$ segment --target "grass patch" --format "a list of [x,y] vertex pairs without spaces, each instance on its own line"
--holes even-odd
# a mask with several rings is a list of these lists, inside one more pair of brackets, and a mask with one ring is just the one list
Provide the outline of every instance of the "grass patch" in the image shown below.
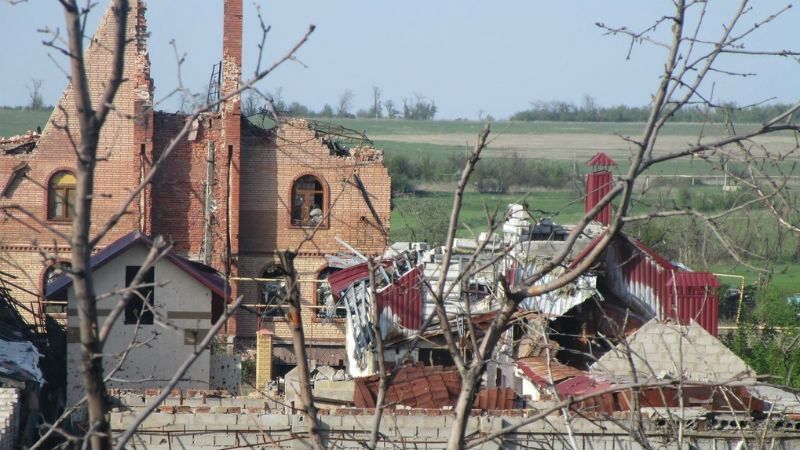
[[[780,296],[787,296],[793,294],[800,293],[800,265],[795,264],[788,262],[783,263],[776,263],[768,283]],[[711,272],[744,276],[746,285],[757,284],[762,276],[761,273],[734,263],[728,262],[711,265]],[[721,278],[721,283],[725,284],[738,289],[738,281],[728,278]]]

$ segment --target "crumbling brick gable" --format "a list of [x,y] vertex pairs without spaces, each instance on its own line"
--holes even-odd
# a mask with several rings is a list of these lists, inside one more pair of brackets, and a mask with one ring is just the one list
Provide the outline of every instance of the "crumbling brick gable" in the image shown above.
[[382,252],[389,237],[382,234],[366,203],[354,182],[354,175],[358,174],[367,190],[384,226],[388,227],[390,219],[390,180],[387,170],[380,160],[362,160],[357,156],[333,156],[330,149],[303,120],[295,119],[281,125],[272,138],[248,139],[243,154],[242,170],[241,225],[241,246],[248,252],[271,252],[282,249],[294,249],[309,236],[311,229],[291,226],[291,192],[293,182],[302,175],[314,175],[323,181],[327,190],[327,204],[324,213],[329,214],[327,226],[317,229],[313,242],[305,244],[300,253],[324,254],[346,251],[334,238],[339,237],[366,254],[377,254]]
[[[127,32],[128,44],[125,49],[124,80],[114,100],[115,110],[110,114],[100,136],[98,154],[102,160],[98,162],[95,180],[96,193],[93,209],[93,232],[97,232],[100,226],[117,210],[140,179],[142,166],[141,149],[144,144],[145,156],[150,151],[152,94],[152,81],[150,77],[150,65],[146,44],[146,26],[144,1],[131,1]],[[0,198],[0,205],[19,205],[39,220],[47,221],[47,184],[52,175],[61,170],[75,170],[76,160],[74,149],[81,138],[71,86],[67,86],[31,153],[22,152],[14,155],[0,154],[0,184],[20,162],[27,162],[30,167],[27,177],[20,182],[10,198]],[[11,263],[3,269],[18,277],[22,288],[14,295],[24,303],[37,304],[44,265],[38,250],[57,253],[59,258],[69,258],[69,245],[28,217],[17,215],[19,220],[7,218],[0,223],[0,245]],[[113,41],[113,11],[109,8],[101,20],[96,33],[84,53],[92,103],[96,106],[103,93],[111,68]],[[147,218],[142,213],[148,202],[135,202],[130,214],[123,217],[116,229],[101,242],[101,247],[134,229],[145,228]],[[70,224],[53,222],[49,224],[60,232],[69,235]]]

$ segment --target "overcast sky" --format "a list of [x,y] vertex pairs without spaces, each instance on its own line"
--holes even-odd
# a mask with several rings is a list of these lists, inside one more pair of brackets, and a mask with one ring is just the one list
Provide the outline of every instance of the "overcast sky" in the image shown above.
[[[302,36],[310,23],[318,27],[298,56],[305,65],[287,64],[259,86],[268,92],[280,87],[287,101],[298,101],[315,109],[331,103],[346,89],[354,91],[356,108],[366,108],[371,100],[371,87],[375,85],[396,102],[417,92],[434,100],[439,107],[438,118],[477,117],[480,110],[501,118],[528,107],[532,100],[566,100],[579,103],[583,95],[592,95],[600,105],[642,105],[648,103],[664,61],[665,49],[647,45],[634,45],[630,60],[626,59],[630,42],[621,36],[605,36],[595,22],[641,30],[669,11],[671,0],[555,1],[508,1],[408,0],[400,2],[340,0],[257,1],[272,29],[268,39],[266,57],[269,62],[281,56]],[[174,38],[180,50],[188,55],[182,74],[187,85],[199,91],[206,89],[212,66],[221,56],[222,0],[150,0],[148,5],[149,45],[157,99],[176,86],[176,62],[169,42]],[[32,0],[13,6],[0,0],[0,105],[22,105],[28,102],[27,86],[32,78],[43,79],[45,103],[55,103],[67,80],[48,55],[63,63],[64,59],[41,45],[43,37],[36,29],[63,27],[63,16],[54,0]],[[744,104],[774,97],[785,103],[800,100],[800,64],[788,58],[778,59],[762,57],[746,60],[729,57],[720,61],[723,69],[759,74],[749,78],[717,76],[713,87],[715,98]],[[751,35],[746,48],[756,50],[800,48],[800,8],[796,7]],[[245,0],[245,76],[254,69],[260,30],[252,1]],[[720,0],[711,3],[705,38],[721,33],[723,18],[738,1]],[[749,25],[784,7],[787,1],[757,0],[742,23]],[[92,30],[106,1],[102,1],[92,20]],[[175,109],[175,103],[165,103],[163,109]]]

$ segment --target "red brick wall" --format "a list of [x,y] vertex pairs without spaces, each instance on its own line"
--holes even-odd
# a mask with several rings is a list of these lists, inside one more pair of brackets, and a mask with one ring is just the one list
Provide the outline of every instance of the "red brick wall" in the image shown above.
[[[386,244],[386,238],[376,226],[376,222],[361,194],[354,184],[353,175],[358,174],[365,186],[387,232],[390,222],[390,178],[379,153],[369,149],[360,150],[352,149],[349,157],[333,156],[319,135],[303,119],[292,119],[275,131],[258,133],[248,127],[244,133],[242,163],[240,224],[240,277],[258,277],[269,262],[274,261],[278,250],[295,250],[299,253],[295,263],[301,280],[313,280],[326,265],[323,255],[349,251],[336,241],[337,236],[363,253],[369,255],[382,254]],[[312,235],[313,229],[292,226],[290,205],[292,182],[305,174],[315,175],[327,185],[327,204],[324,209],[328,215],[327,226],[319,229]],[[343,322],[321,323],[312,319],[315,315],[315,283],[308,281],[301,284],[304,305],[309,309],[303,311],[307,334],[313,335],[315,340],[343,340]],[[253,315],[241,314],[238,320],[239,335],[249,335],[255,333],[256,321]],[[259,297],[258,283],[243,281],[240,285],[247,303],[256,304]],[[289,339],[289,329],[283,321],[265,322],[265,327],[274,331],[277,340]],[[373,160],[364,160],[366,154],[374,155]]]

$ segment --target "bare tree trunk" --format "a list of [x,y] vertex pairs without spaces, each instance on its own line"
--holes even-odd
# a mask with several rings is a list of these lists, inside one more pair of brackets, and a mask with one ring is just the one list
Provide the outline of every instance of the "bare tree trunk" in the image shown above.
[[297,369],[299,373],[299,382],[301,406],[301,410],[307,418],[309,435],[314,448],[320,450],[324,448],[319,426],[317,412],[313,399],[305,342],[304,331],[301,314],[301,300],[296,272],[294,266],[294,260],[296,253],[289,251],[283,251],[278,254],[285,278],[287,290],[290,323],[292,334],[294,352],[297,360]]
[[[103,367],[102,350],[99,338],[96,298],[90,266],[91,248],[89,244],[89,236],[93,186],[94,158],[80,161],[77,172],[77,201],[75,207],[75,218],[73,222],[72,249],[71,253],[74,291],[77,299],[82,361],[82,382],[87,398],[91,438],[91,447],[96,450],[110,448],[109,424],[105,417],[108,409],[103,378]],[[97,150],[84,142],[81,146],[80,155]]]
[[455,408],[456,417],[450,432],[447,449],[450,450],[459,450],[465,448],[465,441],[466,429],[474,400],[480,384],[483,367],[474,366],[469,368],[462,377],[462,386]]
[[62,1],[69,37],[71,81],[81,134],[77,150],[78,161],[77,168],[76,198],[71,238],[72,275],[74,292],[77,300],[82,360],[82,381],[86,394],[90,428],[88,438],[93,450],[111,449],[110,427],[106,416],[109,408],[103,376],[102,345],[99,338],[96,298],[90,264],[92,246],[90,234],[95,171],[100,133],[119,87],[122,83],[126,29],[129,5],[127,0],[115,0],[113,6],[115,17],[115,39],[111,69],[96,111],[92,105],[83,51],[83,31],[80,11],[76,1]]

